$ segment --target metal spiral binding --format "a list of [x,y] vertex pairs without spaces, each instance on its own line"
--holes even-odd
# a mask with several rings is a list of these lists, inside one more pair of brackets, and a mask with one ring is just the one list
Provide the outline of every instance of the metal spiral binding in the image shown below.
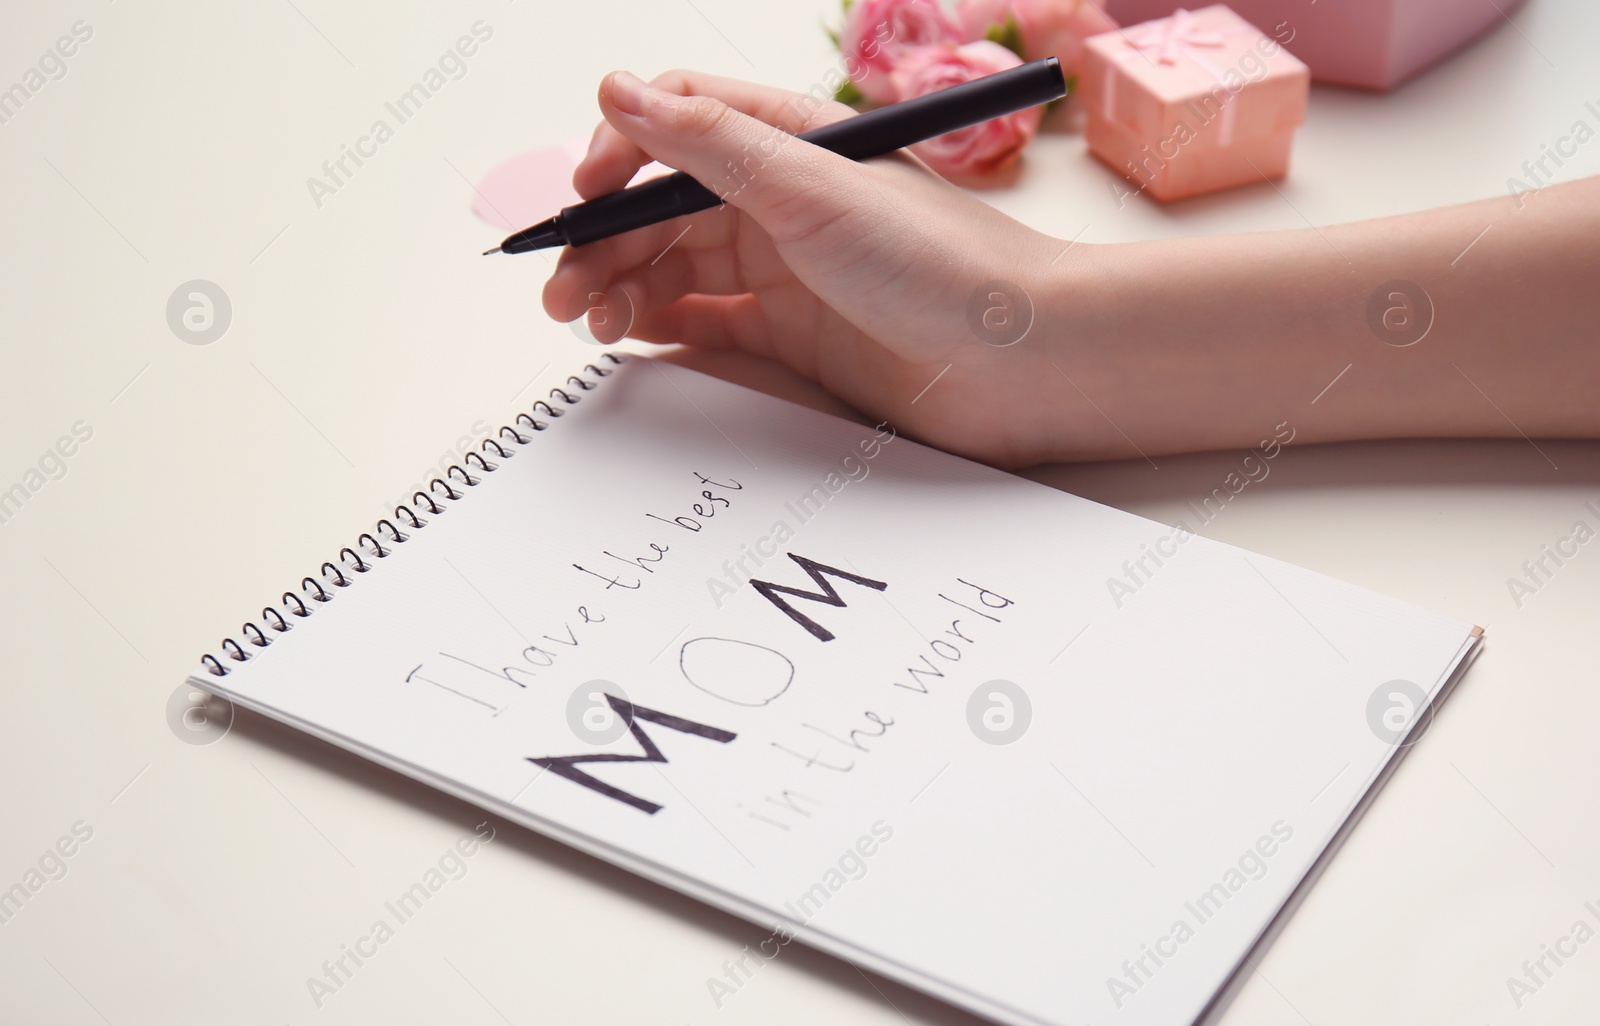
[[[502,460],[515,456],[518,447],[528,444],[533,436],[517,429],[524,426],[532,432],[546,431],[550,424],[531,415],[537,412],[552,420],[564,415],[565,408],[581,401],[581,393],[597,388],[597,383],[573,374],[559,387],[550,389],[548,399],[536,401],[531,409],[480,442],[477,451],[468,452],[464,459],[430,482],[426,491],[417,490],[410,503],[395,507],[393,518],[380,519],[372,530],[360,534],[354,545],[341,548],[335,560],[323,562],[316,575],[304,577],[297,589],[285,592],[277,606],[264,606],[259,623],[252,621],[242,625],[243,645],[232,636],[220,642],[221,657],[207,652],[200,660],[212,676],[221,677],[231,672],[223,661],[242,663],[252,658],[253,650],[269,647],[277,636],[291,632],[294,620],[309,617],[319,604],[332,601],[340,589],[352,586],[356,578],[374,569],[377,561],[387,558],[408,539],[408,531],[426,527],[429,517],[441,514],[499,467],[485,453]],[[582,368],[600,379],[615,372],[593,363]],[[629,358],[605,352],[599,362],[620,365]]]

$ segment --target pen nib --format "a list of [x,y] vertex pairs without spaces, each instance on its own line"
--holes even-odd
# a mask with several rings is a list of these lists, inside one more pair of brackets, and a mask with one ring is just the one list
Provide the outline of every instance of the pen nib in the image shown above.
[[502,252],[501,247],[497,246],[493,248],[485,251],[484,251],[482,255],[488,255]]

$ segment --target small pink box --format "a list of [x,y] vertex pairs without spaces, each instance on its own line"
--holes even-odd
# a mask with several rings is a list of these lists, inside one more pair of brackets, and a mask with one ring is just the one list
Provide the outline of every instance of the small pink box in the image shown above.
[[1086,137],[1091,152],[1129,179],[1135,191],[1147,191],[1157,200],[1168,201],[1248,183],[1281,177],[1286,173],[1294,129],[1304,121],[1309,90],[1309,70],[1277,42],[1219,3],[1196,11],[1179,10],[1170,17],[1090,37],[1086,42],[1081,87],[1088,118]]
[[[1231,4],[1241,16],[1280,41],[1309,66],[1315,81],[1386,91],[1431,66],[1504,21],[1521,5],[1522,0],[1328,0],[1309,4],[1303,0],[1232,0]],[[1179,5],[1179,0],[1105,0],[1103,5],[1118,22],[1141,21],[1170,15]]]

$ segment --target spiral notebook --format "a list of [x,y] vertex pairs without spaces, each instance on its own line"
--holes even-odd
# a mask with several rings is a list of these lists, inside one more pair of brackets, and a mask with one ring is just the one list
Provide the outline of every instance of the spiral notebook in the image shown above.
[[[501,429],[409,506],[381,521],[196,667],[190,682],[757,924],[769,933],[749,957],[767,959],[796,939],[1004,1023],[1192,1023],[1215,1013],[1476,652],[1482,633],[1470,624],[927,448],[894,432],[824,415],[674,365],[607,354]],[[748,981],[749,964],[706,982],[708,1014]]]

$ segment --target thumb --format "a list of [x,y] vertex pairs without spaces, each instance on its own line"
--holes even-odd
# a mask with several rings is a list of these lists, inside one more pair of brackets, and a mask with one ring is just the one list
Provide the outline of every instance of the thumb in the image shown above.
[[[728,204],[749,213],[777,243],[808,237],[863,205],[848,198],[859,185],[859,167],[844,157],[805,142],[710,95],[680,95],[646,83],[627,72],[615,72],[602,83],[599,102],[606,120],[620,133],[652,157],[691,176]],[[809,95],[796,94],[791,102],[793,121],[803,123],[821,104]]]

